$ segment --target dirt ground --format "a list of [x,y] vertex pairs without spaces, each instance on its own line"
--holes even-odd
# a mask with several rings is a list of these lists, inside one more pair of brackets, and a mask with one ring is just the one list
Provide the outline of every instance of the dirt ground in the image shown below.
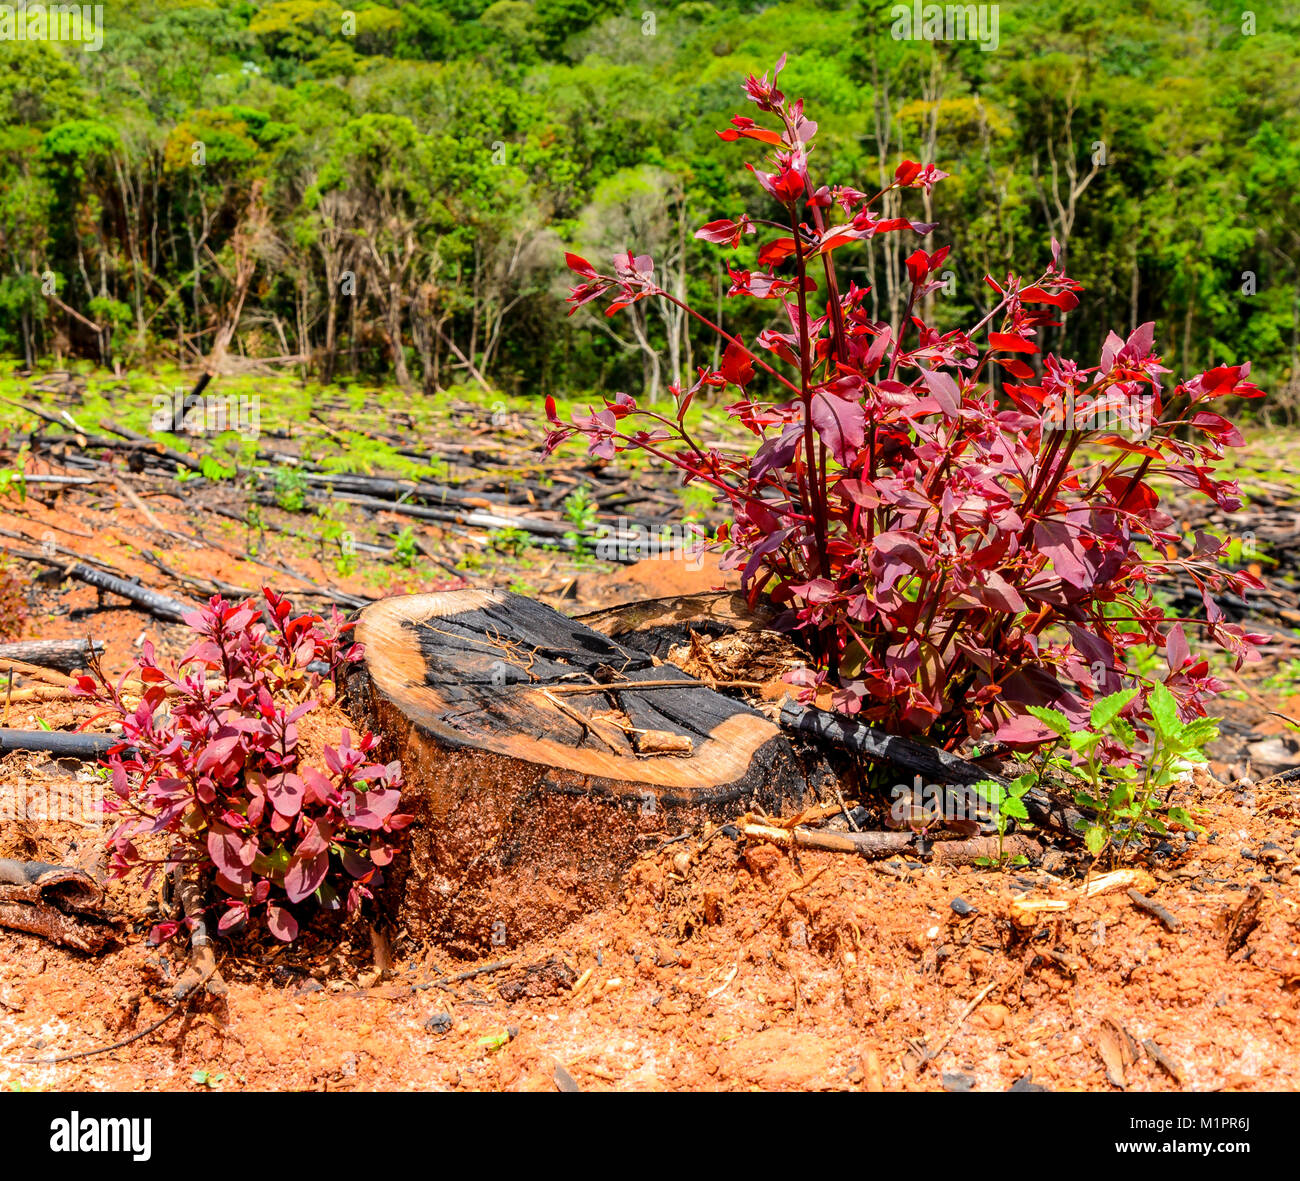
[[[109,903],[124,921],[120,942],[97,957],[0,928],[0,1087],[18,1089],[953,1090],[1243,1090],[1300,1088],[1300,784],[1270,779],[1250,764],[1249,746],[1285,730],[1268,711],[1295,712],[1295,687],[1275,678],[1282,657],[1250,674],[1249,692],[1230,706],[1241,731],[1217,749],[1212,772],[1183,796],[1205,810],[1206,836],[1173,838],[1133,865],[1133,876],[1096,895],[1083,863],[1049,852],[1043,864],[1007,871],[861,859],[744,840],[733,826],[695,833],[642,855],[618,900],[548,940],[501,947],[491,959],[471,964],[393,936],[391,964],[362,923],[338,935],[311,933],[290,949],[263,939],[223,945],[220,960],[229,995],[184,1008],[155,1031],[110,1052],[50,1063],[132,1037],[167,1015],[181,948],[145,943],[153,899],[135,883],[110,883]],[[161,494],[148,502],[165,535],[111,495],[76,502],[62,494],[0,511],[0,525],[37,543],[44,538],[177,595],[184,585],[160,577],[158,561],[178,574],[253,586],[268,578],[222,522],[205,519],[196,545],[194,506]],[[64,820],[7,819],[0,826],[0,853],[98,869],[103,839],[96,815],[76,810],[95,780],[86,767],[19,752],[0,759],[0,802],[60,801]],[[108,670],[123,671],[147,634],[171,657],[186,646],[185,632],[58,577],[33,585],[28,636],[101,640]],[[656,561],[614,573],[557,571],[555,603],[568,611],[719,585],[718,571]],[[67,728],[87,720],[87,708],[67,701],[7,702],[5,726]],[[363,579],[341,577],[302,547],[266,552],[320,585],[373,594]],[[453,575],[428,570],[397,574],[384,591],[456,585]],[[1130,899],[1131,885],[1167,910],[1168,925]],[[1027,900],[1062,904],[1023,923]]]
[[[150,949],[138,935],[101,957],[82,957],[20,934],[0,931],[0,1085],[66,1089],[557,1089],[1010,1089],[1294,1089],[1300,1082],[1297,852],[1300,822],[1291,790],[1215,786],[1209,801],[1213,835],[1152,858],[1144,886],[1177,920],[1175,932],[1132,903],[1123,888],[1085,899],[1081,885],[1036,868],[1018,872],[865,862],[834,854],[802,852],[797,861],[773,845],[738,841],[727,832],[662,848],[636,865],[620,903],[584,918],[552,942],[504,948],[494,960],[468,965],[423,950],[398,960],[382,980],[362,930],[329,955],[321,941],[289,950],[263,945],[232,949],[222,961],[230,992],[119,1051],[55,1065],[23,1062],[115,1042],[166,1014],[165,989],[179,970],[174,951]],[[1027,898],[1068,903],[1028,931],[1013,922],[1012,904]],[[59,842],[39,840],[33,854],[59,855]]]

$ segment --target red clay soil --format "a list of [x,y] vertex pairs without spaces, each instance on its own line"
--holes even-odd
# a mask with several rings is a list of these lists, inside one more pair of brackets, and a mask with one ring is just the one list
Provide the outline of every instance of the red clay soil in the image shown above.
[[[1186,844],[1153,861],[1146,889],[1178,921],[1176,933],[1133,903],[1123,888],[1085,900],[1080,886],[1037,869],[1015,872],[872,864],[836,854],[802,853],[797,863],[775,846],[716,837],[676,843],[644,857],[629,875],[622,900],[547,941],[501,948],[481,975],[433,950],[411,949],[380,979],[366,933],[359,928],[334,949],[322,939],[288,950],[263,944],[231,948],[221,962],[231,990],[124,1049],[55,1066],[22,1061],[112,1044],[167,1013],[162,996],[180,968],[175,949],[153,950],[130,932],[119,950],[88,959],[11,932],[0,932],[0,1085],[82,1089],[196,1089],[195,1070],[227,1089],[556,1089],[559,1067],[583,1089],[1004,1089],[1022,1079],[1054,1089],[1292,1089],[1300,1085],[1297,818],[1292,792],[1215,788],[1207,802],[1216,839]],[[1025,898],[1068,902],[1027,933],[1013,925],[1011,904]],[[31,854],[67,860],[61,841],[38,837]]]
[[[1177,839],[1133,865],[1139,890],[1168,911],[1176,931],[1134,902],[1124,887],[1086,898],[1084,865],[1060,857],[1019,872],[873,861],[744,841],[731,830],[701,832],[642,854],[617,901],[550,937],[515,946],[507,929],[491,958],[469,963],[395,933],[377,942],[362,921],[343,932],[312,930],[289,949],[266,939],[222,944],[219,956],[229,995],[191,1004],[130,1046],[54,1064],[41,1059],[99,1049],[132,1036],[169,1013],[168,991],[186,962],[182,946],[145,943],[156,899],[136,882],[110,884],[109,903],[123,922],[119,944],[94,958],[0,929],[0,1087],[74,1089],[740,1089],[1006,1089],[1016,1082],[1058,1090],[1293,1089],[1300,1087],[1300,805],[1295,784],[1205,781],[1185,798],[1205,809],[1206,836]],[[0,759],[0,854],[97,868],[104,832],[77,806],[96,780],[87,768],[20,753]],[[179,591],[138,555],[146,546],[175,569],[252,586],[265,573],[241,558],[156,537],[120,505],[70,511],[30,503],[0,523],[37,541],[49,529],[61,544],[175,594]],[[184,630],[105,603],[89,588],[55,583],[41,589],[28,634],[50,638],[92,636],[107,643],[106,668],[124,670],[146,632],[174,657],[186,643]],[[651,563],[652,590],[630,573],[617,580],[619,599],[700,589],[715,575],[684,575],[671,563]],[[7,725],[68,727],[88,719],[87,707],[59,701],[10,704]],[[19,795],[29,808],[61,801],[63,820],[12,819]],[[1064,902],[1027,929],[1016,922],[1028,899]],[[162,523],[185,531],[192,518],[160,497],[150,503]],[[296,552],[295,570],[337,587],[334,572]],[[601,588],[588,582],[578,601],[594,607]]]
[[[1176,932],[1133,903],[1124,886],[1087,898],[1079,869],[1006,871],[881,863],[744,841],[725,829],[664,845],[636,862],[619,900],[550,938],[515,946],[506,931],[492,957],[475,965],[393,935],[393,964],[360,922],[343,935],[318,930],[290,949],[263,939],[222,949],[229,996],[190,1007],[149,1036],[112,1052],[54,1065],[30,1060],[109,1046],[167,1014],[166,993],[185,963],[181,947],[150,948],[144,941],[155,899],[135,881],[109,883],[110,906],[125,920],[120,945],[97,957],[82,956],[19,933],[0,931],[0,1086],[85,1089],[220,1088],[295,1089],[413,1088],[556,1089],[559,1066],[582,1089],[1004,1089],[1020,1079],[1056,1089],[1289,1089],[1299,1085],[1300,816],[1291,786],[1228,787],[1206,778],[1194,798],[1205,808],[1209,839],[1179,840],[1135,867],[1138,887],[1173,915]],[[73,822],[9,821],[0,826],[0,854],[98,868],[102,836],[93,814],[75,814],[94,776],[35,754],[4,759],[5,804],[73,808]],[[1066,902],[1027,931],[1013,920],[1013,904],[1028,899]],[[38,707],[50,725],[66,724],[86,707],[56,701]],[[345,721],[331,710],[311,722],[321,742]]]

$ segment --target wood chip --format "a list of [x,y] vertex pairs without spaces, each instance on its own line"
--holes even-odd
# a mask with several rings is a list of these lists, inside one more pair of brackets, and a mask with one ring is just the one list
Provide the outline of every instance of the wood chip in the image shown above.
[[1182,1070],[1153,1039],[1149,1038],[1142,1043],[1144,1048],[1153,1061],[1173,1079],[1176,1084],[1183,1085],[1184,1077]]
[[1097,1040],[1098,1052],[1104,1066],[1107,1079],[1115,1088],[1127,1090],[1124,1059],[1124,1049],[1121,1039],[1111,1025],[1103,1024],[1098,1031]]
[[1134,888],[1130,888],[1126,891],[1128,896],[1138,908],[1147,912],[1160,921],[1169,932],[1178,932],[1181,928],[1181,922],[1169,911],[1157,902],[1143,894]]

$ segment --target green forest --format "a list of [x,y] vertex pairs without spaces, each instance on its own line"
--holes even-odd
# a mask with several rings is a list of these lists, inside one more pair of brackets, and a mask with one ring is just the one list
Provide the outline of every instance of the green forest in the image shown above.
[[[725,302],[727,260],[752,266],[753,238],[734,252],[693,238],[697,226],[747,207],[733,147],[714,135],[743,104],[738,79],[790,54],[783,80],[824,126],[814,170],[843,184],[881,188],[903,158],[934,163],[953,176],[931,194],[889,194],[899,212],[939,224],[923,245],[952,245],[944,291],[928,311],[940,328],[981,310],[991,294],[982,276],[1041,270],[1055,237],[1087,295],[1047,344],[1092,359],[1107,331],[1157,321],[1157,345],[1180,374],[1245,359],[1288,417],[1300,400],[1300,220],[1300,18],[1281,4],[1250,13],[1220,0],[1000,4],[997,49],[974,41],[896,40],[891,4],[699,0],[656,7],[605,0],[392,0],[346,8],[332,0],[205,3],[154,1],[105,5],[102,48],[68,42],[0,40],[0,349],[28,367],[82,360],[111,369],[178,363],[226,372],[285,371],[323,381],[389,381],[430,391],[474,383],[515,394],[581,394],[624,387],[648,395],[690,379],[713,346],[666,303],[611,322],[588,309],[566,318],[564,250],[602,259],[630,247],[653,254],[662,281],[746,336],[764,328],[768,304]],[[872,314],[897,321],[915,235],[898,235],[856,258],[853,281],[872,288]]]

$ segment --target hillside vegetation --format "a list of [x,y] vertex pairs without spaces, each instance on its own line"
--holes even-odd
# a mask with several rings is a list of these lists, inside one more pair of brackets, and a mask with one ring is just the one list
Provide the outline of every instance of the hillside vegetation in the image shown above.
[[[947,288],[927,311],[940,328],[986,306],[983,274],[1041,267],[1055,235],[1089,298],[1047,346],[1093,356],[1106,332],[1156,320],[1161,350],[1181,373],[1251,357],[1275,407],[1296,403],[1300,240],[1294,195],[1300,182],[1300,25],[1293,7],[1273,4],[1250,19],[1220,0],[1001,4],[996,51],[972,41],[896,41],[890,4],[793,2],[771,5],[702,0],[656,8],[598,0],[414,0],[343,8],[332,0],[181,4],[112,4],[99,52],[68,44],[0,41],[0,349],[30,365],[79,357],[110,366],[205,362],[226,370],[280,364],[319,379],[384,378],[429,389],[473,382],[512,392],[570,394],[624,387],[651,393],[690,374],[708,344],[665,306],[613,325],[587,313],[565,320],[562,249],[599,257],[630,246],[653,253],[660,273],[696,306],[722,307],[726,263],[752,267],[755,238],[734,252],[693,239],[698,224],[745,204],[722,144],[713,134],[739,106],[738,77],[791,53],[785,79],[833,129],[821,138],[822,164],[879,188],[903,157],[935,162],[954,178],[903,211],[939,225],[925,245],[953,244]],[[901,260],[916,244],[897,234],[856,267],[878,317],[897,320],[907,288]],[[764,327],[758,305],[726,313],[746,336]]]

